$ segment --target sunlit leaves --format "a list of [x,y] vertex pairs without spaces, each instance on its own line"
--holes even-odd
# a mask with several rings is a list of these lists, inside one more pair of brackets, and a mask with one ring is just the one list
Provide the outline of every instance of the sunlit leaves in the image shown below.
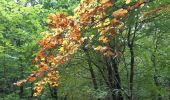
[[21,80],[15,83],[14,84],[14,85],[18,85],[19,86],[28,81],[24,79],[25,80]]
[[99,46],[101,45],[97,46],[97,47],[93,49],[100,52],[104,54],[104,56],[110,57],[114,55],[114,54],[111,49],[110,47],[106,46]]
[[41,94],[42,90],[46,89],[45,88],[45,85],[48,84],[52,87],[57,87],[58,85],[59,74],[58,71],[49,71],[49,72],[46,77],[45,77],[41,80],[35,83],[35,88],[34,86],[35,93],[34,91],[34,96],[37,96]]
[[112,15],[113,16],[116,18],[120,18],[125,17],[125,15],[129,12],[125,9],[122,8],[118,10],[113,12]]
[[132,1],[130,0],[125,0],[125,3],[128,4]]

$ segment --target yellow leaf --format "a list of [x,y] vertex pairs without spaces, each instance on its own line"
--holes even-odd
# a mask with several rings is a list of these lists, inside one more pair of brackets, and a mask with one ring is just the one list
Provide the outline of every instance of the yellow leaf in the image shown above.
[[108,0],[100,0],[101,5],[102,4],[110,1]]
[[104,43],[110,42],[108,41],[110,40],[106,37],[104,36],[100,36],[102,37],[99,37],[99,41],[103,42]]
[[128,4],[132,1],[130,0],[125,0],[125,3]]
[[62,44],[63,44],[63,46],[69,45],[68,44],[68,40],[64,40]]
[[59,50],[59,52],[63,53],[64,51],[64,47],[61,47]]
[[93,49],[98,51],[102,49],[102,46],[98,45],[100,46],[98,46],[95,48]]
[[91,35],[90,38],[90,40],[92,40],[94,36],[95,35]]

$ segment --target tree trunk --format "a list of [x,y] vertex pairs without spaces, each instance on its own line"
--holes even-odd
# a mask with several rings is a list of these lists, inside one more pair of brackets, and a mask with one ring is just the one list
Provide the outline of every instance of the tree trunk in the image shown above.
[[[96,78],[95,73],[92,66],[92,62],[88,51],[86,50],[84,50],[87,56],[87,60],[89,68],[89,69],[91,76],[94,89],[97,90],[98,88],[98,86]],[[99,100],[101,99],[96,99]]]
[[130,82],[129,80],[130,87],[129,85],[130,91],[130,98],[128,99],[133,100],[133,86],[134,72],[134,54],[133,45],[131,45],[129,46],[130,52],[130,56],[131,54],[130,60],[131,58],[130,64],[131,68],[130,69]]
[[120,75],[119,75],[117,63],[115,58],[112,58],[111,61],[112,65],[111,63],[111,66],[113,70],[114,84],[114,89],[117,89],[118,90],[117,94],[115,91],[114,94],[114,99],[112,100],[123,100],[123,97],[121,91],[120,93],[121,88],[121,84]]
[[23,85],[20,86],[20,90],[19,95],[21,99],[23,97],[24,87]]
[[[136,36],[136,33],[138,29],[138,23],[136,23],[134,29],[135,27],[133,34],[132,32],[132,28],[130,27],[129,26],[127,41],[128,43],[128,47],[130,51],[130,72],[129,87],[129,92],[130,92],[129,96],[129,100],[133,100],[133,86],[134,82],[133,84],[134,76],[134,65],[135,61],[134,50],[134,40]],[[132,34],[131,36],[131,32]]]
[[56,100],[58,100],[57,89],[58,88],[52,87],[49,85],[48,84],[50,91],[51,97]]

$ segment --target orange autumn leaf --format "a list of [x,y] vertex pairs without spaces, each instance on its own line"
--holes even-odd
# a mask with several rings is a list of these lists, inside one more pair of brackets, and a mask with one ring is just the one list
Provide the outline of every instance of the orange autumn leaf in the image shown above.
[[118,10],[113,12],[112,15],[113,16],[116,18],[120,18],[125,17],[125,16],[128,12],[128,10],[122,8]]
[[115,17],[113,20],[112,18],[111,24],[114,26],[119,24],[119,22]]
[[108,43],[109,42],[109,38],[105,36],[101,36],[100,38],[99,36],[99,41],[103,42],[104,43]]
[[118,24],[118,29],[121,30],[123,30],[124,24],[123,23],[119,25]]
[[114,55],[114,53],[109,50],[105,52],[104,55],[105,56],[110,57]]
[[49,68],[47,65],[44,65],[42,68],[45,70]]
[[30,76],[32,77],[28,77],[27,80],[28,82],[32,82],[32,81],[36,80],[36,77]]

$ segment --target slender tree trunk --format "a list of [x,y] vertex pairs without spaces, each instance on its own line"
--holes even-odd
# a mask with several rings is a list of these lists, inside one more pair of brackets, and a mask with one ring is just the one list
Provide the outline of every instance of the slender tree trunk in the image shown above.
[[89,68],[89,69],[91,76],[93,84],[95,90],[99,89],[98,88],[96,77],[93,69],[92,66],[91,58],[90,57],[89,52],[86,52],[87,58],[88,56],[87,60]]
[[114,89],[117,89],[119,91],[116,93],[114,93],[114,99],[112,100],[123,100],[123,97],[121,91],[120,93],[121,88],[121,84],[120,75],[119,75],[117,63],[115,58],[111,58],[111,64],[112,62],[111,66],[113,70],[114,80]]
[[64,100],[67,100],[67,95],[65,95]]
[[[6,63],[6,62],[5,58],[6,60],[5,56],[5,54],[3,59],[4,61],[3,66],[3,70],[4,82],[4,86],[2,88],[3,92],[7,93],[5,92],[7,92],[6,86],[7,88],[7,80],[6,75],[7,77],[6,72],[7,74],[7,68],[5,67],[7,67],[5,63]],[[6,54],[6,52],[3,53]]]
[[[91,76],[94,89],[97,90],[98,88],[98,86],[95,74],[94,70],[92,66],[92,61],[90,60],[92,60],[88,51],[86,50],[84,50],[87,56],[87,60],[89,68],[89,69]],[[99,100],[101,99],[96,99]]]
[[130,81],[129,79],[130,87],[129,85],[130,91],[130,100],[133,100],[133,86],[134,72],[134,54],[133,45],[131,45],[129,46],[130,52],[130,61],[131,59],[130,63],[130,67],[131,65],[130,70]]
[[[23,97],[24,89],[24,85],[22,85],[20,86],[20,90],[19,95],[21,99]],[[22,63],[21,65],[22,61],[22,59],[20,59],[21,62],[20,62],[20,66],[21,78],[23,78],[24,73],[23,70],[24,72],[23,68]]]
[[[160,85],[158,78],[157,74],[158,76],[156,65],[156,60],[154,59],[156,59],[154,54],[153,53],[151,60],[152,61],[155,73],[153,78],[154,80],[155,85],[159,87]],[[157,96],[158,100],[162,100],[162,97],[160,93],[158,93],[158,98]]]
[[[157,53],[158,45],[159,44],[158,41],[159,36],[157,36],[157,30],[155,30],[154,39],[153,38],[154,49],[153,53],[151,57],[152,64],[154,69],[154,77],[153,77],[155,85],[159,87],[160,85],[160,83],[158,77],[158,70],[156,64],[156,58],[155,54]],[[160,93],[158,93],[158,95],[157,99],[159,100],[163,100],[163,99]]]
[[58,100],[57,90],[58,89],[54,87],[54,88],[49,85],[48,84],[50,91],[51,97],[56,100]]
[[[22,57],[20,60],[20,66],[21,78],[25,77],[24,76],[23,77],[24,73],[22,62]],[[21,85],[20,88],[20,93],[19,94],[20,98],[22,98],[24,93],[24,85]]]
[[111,61],[107,61],[106,59],[107,74],[108,78],[109,86],[111,92],[112,98],[112,100],[123,100],[123,97],[120,91],[121,90],[121,86],[120,77],[118,72],[118,68],[117,63],[115,58],[111,58]]
[[109,88],[110,86],[108,80],[105,75],[105,72],[100,68],[105,66],[100,66],[93,62],[92,62],[95,67],[96,65],[96,67],[99,71],[105,83]]
[[89,69],[91,76],[93,84],[95,90],[99,89],[98,88],[96,77],[94,73],[94,71],[92,67],[91,68],[91,63],[89,66]]
[[[129,87],[130,95],[129,96],[129,100],[133,100],[133,89],[134,81],[133,83],[134,79],[134,65],[135,61],[134,50],[134,41],[136,33],[138,29],[137,30],[138,26],[138,22],[137,24],[136,22],[134,32],[132,33],[131,28],[132,27],[129,27],[128,34],[128,39],[127,37],[128,41],[128,46],[130,53],[130,72]],[[132,34],[131,36],[131,32]]]
[[107,68],[108,80],[110,87],[112,98],[114,100],[116,97],[114,90],[115,88],[114,89],[113,78],[113,74],[112,70],[110,66],[107,66]]
[[58,100],[57,89],[58,88],[53,88],[53,97],[57,100]]
[[33,87],[33,81],[31,84],[31,99],[33,97],[34,93],[34,88],[33,90],[34,85]]
[[20,90],[19,94],[20,98],[22,98],[24,90],[24,89],[23,85],[20,86]]

